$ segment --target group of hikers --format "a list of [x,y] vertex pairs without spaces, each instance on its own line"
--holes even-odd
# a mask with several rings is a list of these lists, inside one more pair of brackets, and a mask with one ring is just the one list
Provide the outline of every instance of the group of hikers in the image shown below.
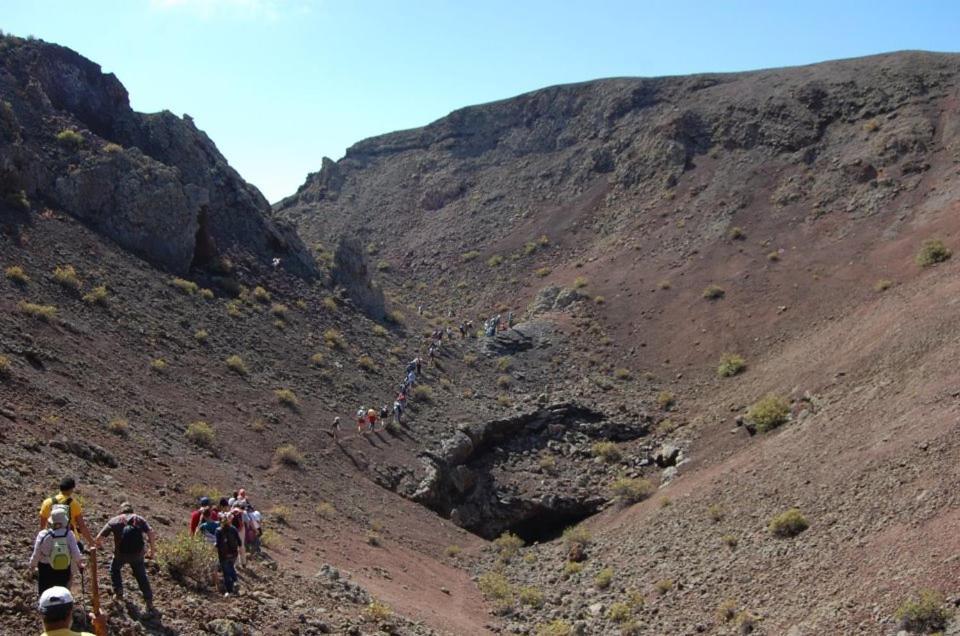
[[[145,618],[158,616],[145,562],[155,557],[157,534],[144,517],[136,513],[131,502],[122,502],[116,515],[110,518],[95,536],[90,532],[79,497],[75,494],[76,480],[69,476],[60,480],[58,492],[41,502],[39,514],[39,531],[35,539],[27,573],[29,578],[36,577],[39,609],[46,636],[81,636],[89,633],[71,631],[75,598],[70,590],[77,574],[81,577],[81,591],[86,595],[84,552],[91,553],[90,567],[95,568],[97,554],[106,539],[113,538],[113,557],[109,568],[113,595],[118,602],[124,600],[123,566],[129,565],[146,605]],[[248,501],[246,490],[240,489],[230,498],[220,498],[216,506],[208,497],[200,498],[198,508],[190,513],[189,534],[215,547],[226,598],[238,592],[236,563],[243,565],[247,554],[261,553],[262,514]],[[95,570],[90,577],[93,611],[89,618],[98,636],[106,634],[106,616],[100,609]]]

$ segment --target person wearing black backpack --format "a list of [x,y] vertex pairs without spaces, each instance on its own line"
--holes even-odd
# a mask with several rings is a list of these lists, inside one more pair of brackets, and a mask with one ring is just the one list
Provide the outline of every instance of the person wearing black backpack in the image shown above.
[[155,533],[143,517],[134,513],[132,505],[127,501],[121,504],[119,515],[111,518],[96,537],[96,544],[99,549],[104,538],[112,533],[114,540],[114,556],[110,567],[111,579],[115,597],[119,599],[123,599],[123,585],[121,573],[122,567],[125,563],[130,565],[146,604],[147,612],[151,614],[155,613],[152,591],[147,574],[144,558],[152,559],[154,555]]

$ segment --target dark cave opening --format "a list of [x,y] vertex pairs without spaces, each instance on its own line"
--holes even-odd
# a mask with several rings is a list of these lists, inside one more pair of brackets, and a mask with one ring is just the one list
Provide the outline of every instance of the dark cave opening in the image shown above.
[[206,206],[202,206],[199,211],[198,216],[198,226],[195,239],[194,253],[192,263],[192,267],[203,267],[211,263],[215,258],[217,254],[216,244],[211,235],[209,229],[209,223],[208,214]]
[[561,510],[547,509],[514,524],[508,530],[520,537],[528,545],[535,542],[544,543],[560,538],[564,530],[569,527],[575,525],[597,513],[599,507],[585,505],[578,508]]

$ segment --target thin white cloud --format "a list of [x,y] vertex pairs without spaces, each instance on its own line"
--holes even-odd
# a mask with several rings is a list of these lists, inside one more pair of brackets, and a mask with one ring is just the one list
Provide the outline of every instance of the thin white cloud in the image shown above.
[[309,11],[310,0],[149,0],[151,9],[162,11],[188,13],[200,18],[206,19],[222,17],[236,17],[250,19],[262,19],[275,20],[286,14],[293,13],[302,14]]

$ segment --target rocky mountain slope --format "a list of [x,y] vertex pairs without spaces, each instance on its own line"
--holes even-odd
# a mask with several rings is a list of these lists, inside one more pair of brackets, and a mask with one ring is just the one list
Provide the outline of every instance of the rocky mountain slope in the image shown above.
[[[638,505],[608,509],[583,524],[593,534],[582,566],[568,564],[572,542],[543,542],[507,560],[493,554],[476,570],[486,595],[511,632],[668,634],[747,632],[776,634],[897,633],[896,608],[923,588],[956,595],[959,581],[950,567],[958,548],[943,531],[956,517],[953,434],[957,377],[947,363],[956,333],[949,310],[956,264],[947,257],[958,235],[958,55],[905,52],[790,69],[673,78],[604,80],[542,90],[499,102],[466,108],[425,127],[358,142],[339,162],[328,161],[275,211],[297,225],[307,241],[358,234],[367,244],[389,298],[456,316],[512,313],[515,320],[535,320],[568,348],[534,364],[552,374],[536,391],[547,399],[589,397],[628,410],[654,434],[599,450],[588,443],[502,446],[493,474],[522,488],[548,484],[555,463],[595,452],[593,470],[574,468],[581,484],[602,484],[607,500],[621,479],[648,478],[659,491]],[[769,393],[786,404],[788,424],[759,435],[748,408]],[[810,527],[796,537],[780,538],[767,527],[773,516],[797,506]],[[547,531],[512,528],[526,539],[549,539],[571,518],[556,517]],[[745,368],[717,377],[723,353],[741,356]],[[520,381],[501,391],[506,396],[534,389]],[[457,518],[449,502],[431,505]]]

